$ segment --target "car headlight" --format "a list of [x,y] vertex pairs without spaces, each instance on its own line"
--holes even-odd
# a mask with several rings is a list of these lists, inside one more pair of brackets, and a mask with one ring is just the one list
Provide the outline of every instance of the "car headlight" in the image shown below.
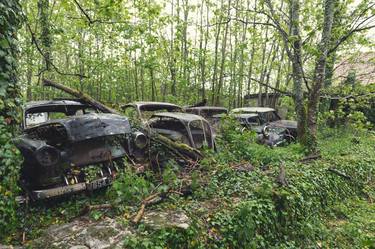
[[265,137],[267,137],[265,138],[269,137],[270,131],[270,127],[266,125],[266,126],[263,127],[262,132],[264,136]]
[[134,139],[134,145],[139,149],[143,149],[147,146],[148,142],[148,140],[146,136],[147,135],[145,135],[141,132],[135,132],[133,133]]
[[52,146],[47,145],[40,148],[35,152],[35,156],[40,165],[45,166],[51,166],[57,164],[60,160],[60,152],[56,148]]

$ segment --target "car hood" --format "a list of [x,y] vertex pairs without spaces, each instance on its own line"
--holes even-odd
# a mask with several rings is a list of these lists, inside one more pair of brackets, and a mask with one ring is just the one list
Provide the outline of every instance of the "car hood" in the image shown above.
[[94,113],[82,115],[69,117],[64,119],[52,120],[25,130],[26,133],[29,134],[44,128],[45,127],[61,125],[66,129],[66,134],[69,140],[73,142],[80,141],[97,137],[126,134],[131,132],[130,124],[128,118],[119,115],[113,114]]
[[270,125],[278,127],[281,127],[291,129],[297,129],[297,121],[291,120],[279,120],[277,121],[271,122]]

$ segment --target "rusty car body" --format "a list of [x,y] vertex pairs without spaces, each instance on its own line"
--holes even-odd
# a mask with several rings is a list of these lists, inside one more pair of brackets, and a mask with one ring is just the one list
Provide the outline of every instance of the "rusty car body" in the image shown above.
[[198,115],[186,113],[174,112],[163,112],[159,113],[155,113],[148,121],[149,126],[151,130],[170,139],[175,142],[183,143],[197,149],[202,149],[204,145],[212,149],[214,148],[214,139],[211,127],[208,121],[202,117]]
[[125,115],[129,117],[130,119],[135,120],[135,119],[140,120],[143,124],[147,123],[149,118],[155,113],[160,112],[183,112],[183,108],[177,105],[171,103],[163,102],[154,102],[150,101],[148,102],[134,102],[126,104],[122,106],[122,110],[124,111]]
[[262,124],[260,117],[257,113],[241,113],[239,114],[232,114],[233,117],[235,117],[243,128],[243,130],[249,130],[254,131],[257,135],[257,142],[263,144],[268,145],[272,147],[284,145],[288,144],[296,139],[292,136],[291,136],[288,129],[281,127],[277,127],[267,124]]
[[[53,100],[51,101],[40,101],[27,103],[23,112],[22,135],[14,139],[15,144],[22,153],[24,160],[21,171],[20,184],[25,193],[33,200],[48,198],[85,190],[93,190],[109,185],[125,158],[131,157],[135,158],[146,146],[147,140],[144,134],[138,131],[133,131],[127,117],[108,113],[100,113],[95,107],[79,101],[69,100]],[[93,176],[89,177],[88,167]]]
[[133,120],[137,120],[141,122],[140,126],[143,127],[145,133],[155,132],[168,138],[173,141],[183,143],[193,148],[198,149],[202,148],[203,144],[205,144],[210,148],[214,148],[214,140],[212,134],[212,129],[208,121],[201,116],[184,112],[185,109],[177,105],[165,102],[134,102],[121,106],[127,116],[132,117]]
[[283,120],[278,114],[275,109],[267,107],[241,107],[243,108],[238,108],[231,110],[231,114],[237,115],[240,114],[256,114],[258,115],[259,125],[265,127],[266,125],[269,129],[273,129],[280,130],[285,129],[285,132],[289,134],[288,136],[292,137],[295,139],[297,135],[297,122],[293,120]]

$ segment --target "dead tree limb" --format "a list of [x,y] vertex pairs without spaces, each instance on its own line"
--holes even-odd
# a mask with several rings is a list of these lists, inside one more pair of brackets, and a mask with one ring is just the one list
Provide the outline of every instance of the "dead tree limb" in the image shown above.
[[139,210],[135,216],[132,220],[132,222],[137,225],[142,218],[144,214],[146,206],[148,206],[155,203],[155,200],[162,198],[163,200],[162,196],[164,196],[165,198],[166,194],[164,193],[156,193],[147,197],[142,201],[141,206]]
[[313,154],[315,155],[310,155],[303,158],[298,161],[304,163],[314,160],[322,158],[321,157],[321,155],[319,154]]
[[186,161],[196,161],[202,159],[203,157],[202,153],[200,151],[185,144],[178,143],[171,140],[163,136],[156,133],[154,133],[150,135],[152,141],[153,140],[161,144],[166,147],[173,153],[179,157]]
[[149,206],[159,203],[168,197],[169,194],[177,194],[181,196],[186,196],[191,194],[192,193],[191,189],[191,185],[188,185],[178,191],[171,189],[170,189],[166,192],[161,192],[152,194],[144,199],[141,203],[141,205],[138,211],[132,220],[131,220],[133,224],[138,224],[141,220],[145,212],[146,207]]
[[342,172],[338,171],[338,170],[331,167],[331,168],[326,169],[328,170],[328,171],[337,175],[347,180],[352,180],[352,177],[347,175]]
[[101,111],[105,113],[107,113],[120,114],[117,111],[97,101],[88,95],[84,93],[71,88],[64,85],[47,79],[43,79],[43,85],[46,86],[53,87],[65,92],[77,98],[82,100],[87,103],[92,105]]

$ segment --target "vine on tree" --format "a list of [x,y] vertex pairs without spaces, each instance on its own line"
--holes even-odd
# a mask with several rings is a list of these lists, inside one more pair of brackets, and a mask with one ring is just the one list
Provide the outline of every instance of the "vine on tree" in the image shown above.
[[20,120],[19,117],[21,100],[19,87],[17,83],[17,40],[16,36],[21,20],[20,15],[21,9],[18,0],[3,0],[0,6],[0,28],[1,32],[0,37],[0,194],[1,198],[0,205],[0,242],[7,237],[15,228],[17,224],[16,206],[15,196],[19,190],[17,184],[21,159],[18,151],[12,143],[12,138],[15,133]]

